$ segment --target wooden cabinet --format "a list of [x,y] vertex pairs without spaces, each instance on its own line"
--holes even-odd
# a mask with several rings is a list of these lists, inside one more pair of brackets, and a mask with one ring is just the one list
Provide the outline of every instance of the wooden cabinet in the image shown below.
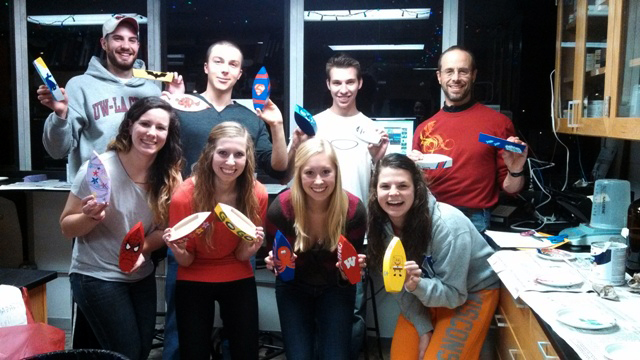
[[498,309],[496,313],[496,320],[498,331],[497,353],[500,360],[522,360],[539,359],[550,360],[559,358],[547,338],[530,308],[520,301],[513,298],[507,289],[503,287],[500,291],[500,297]]
[[555,79],[554,84],[554,110],[555,128],[561,133],[640,140],[640,36],[640,0],[563,0],[558,3]]

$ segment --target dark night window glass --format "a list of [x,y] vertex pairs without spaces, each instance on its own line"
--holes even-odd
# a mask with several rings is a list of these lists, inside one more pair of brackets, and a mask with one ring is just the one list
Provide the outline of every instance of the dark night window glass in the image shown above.
[[[345,21],[332,19],[328,17],[319,22],[305,22],[304,70],[304,105],[313,115],[320,112],[331,106],[332,101],[326,85],[325,64],[330,57],[340,52],[345,52],[358,60],[362,66],[363,85],[357,96],[357,108],[369,117],[427,117],[439,110],[440,89],[436,79],[435,71],[442,44],[443,6],[441,1],[432,1],[428,2],[415,0],[395,1],[370,1],[306,0],[305,12],[339,10],[392,9],[429,8],[431,12],[428,20]],[[424,50],[395,50],[333,51],[329,45],[361,45],[389,44],[423,44]]]
[[[238,45],[244,55],[243,72],[233,90],[232,99],[251,99],[251,89],[255,76],[262,66],[266,67],[271,83],[270,99],[285,113],[285,107],[288,103],[284,90],[285,70],[284,31],[285,27],[284,0],[243,0],[240,7],[238,2],[216,2],[214,7],[208,0],[193,0],[191,1],[167,1],[163,10],[166,20],[163,26],[164,36],[163,60],[168,70],[178,72],[183,76],[187,93],[203,93],[207,86],[207,74],[203,73],[207,50],[210,45],[221,40],[230,41]],[[264,182],[276,182],[264,174],[261,169],[257,169],[259,179]],[[288,133],[288,122],[285,120],[285,133]]]
[[[0,133],[0,155],[0,169],[14,170],[17,169],[18,158],[17,153],[18,149],[17,138],[17,125],[15,121],[12,90],[12,86],[0,86],[0,120],[3,129]],[[9,3],[2,3],[0,14],[0,78],[5,79],[5,84],[9,84],[12,78],[11,42],[10,19]]]
[[[102,24],[81,26],[66,25],[70,21],[65,21],[65,24],[52,26],[30,22],[27,23],[28,39],[28,57],[31,61],[41,56],[62,88],[74,76],[82,74],[86,71],[91,56],[102,56],[103,52],[99,41],[102,35]],[[146,16],[146,1],[103,0],[66,2],[53,2],[49,0],[29,0],[27,4],[27,16],[38,15],[57,15],[134,13]],[[36,91],[42,82],[36,71],[30,63],[29,70],[29,100],[31,135],[31,158],[33,170],[65,170],[66,159],[57,160],[50,157],[42,143],[42,133],[45,119],[52,111],[37,100]],[[138,58],[147,62],[147,26],[141,23],[140,30],[140,47]]]
[[237,99],[250,99],[254,77],[261,67],[265,65],[271,81],[271,98],[282,110],[285,103],[284,94],[284,1],[243,0],[240,7],[237,2],[218,2],[213,7],[211,2],[206,0],[167,1],[165,6],[166,20],[164,27],[166,49],[163,58],[168,70],[179,72],[185,79],[187,93],[205,92],[208,78],[203,69],[207,50],[210,45],[221,40],[232,41],[239,46],[244,56],[243,73],[234,88],[232,98]]

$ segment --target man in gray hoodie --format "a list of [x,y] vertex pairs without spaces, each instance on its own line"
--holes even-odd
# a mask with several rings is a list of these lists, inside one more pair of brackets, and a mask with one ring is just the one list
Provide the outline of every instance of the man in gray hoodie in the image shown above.
[[[69,168],[67,174],[68,180],[72,181],[81,165],[90,158],[92,152],[103,153],[107,145],[115,136],[125,113],[135,101],[141,98],[160,95],[160,88],[151,81],[133,77],[133,68],[145,68],[144,61],[137,59],[139,47],[139,26],[136,18],[120,15],[114,15],[103,24],[101,45],[106,54],[106,62],[97,57],[92,57],[85,74],[73,77],[62,90],[65,100],[55,102],[47,86],[41,85],[37,91],[39,102],[53,110],[46,120],[43,133],[43,143],[48,153],[54,158],[59,159],[68,155]],[[73,348],[95,348],[100,346],[82,313],[78,311],[76,317]],[[174,73],[174,81],[167,87],[169,92],[185,92],[181,77]]]
[[[124,114],[135,101],[144,97],[160,95],[160,88],[151,81],[133,77],[133,68],[145,68],[144,61],[137,59],[139,47],[139,26],[136,18],[116,14],[103,24],[101,45],[106,54],[106,62],[97,57],[92,57],[85,74],[73,77],[62,90],[66,100],[55,102],[47,86],[41,85],[37,91],[39,102],[53,110],[46,120],[43,133],[43,144],[48,153],[54,158],[58,159],[68,155],[69,170],[67,175],[72,179],[83,162],[89,159],[94,150],[98,153],[104,152],[108,143],[114,138]],[[181,76],[174,76],[174,80],[168,87],[169,92],[185,92]]]

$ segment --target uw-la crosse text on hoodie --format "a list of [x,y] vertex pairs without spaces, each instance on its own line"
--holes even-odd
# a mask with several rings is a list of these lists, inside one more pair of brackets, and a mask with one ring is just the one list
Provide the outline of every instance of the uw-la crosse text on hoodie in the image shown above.
[[[125,113],[136,100],[144,97],[160,95],[160,88],[151,81],[140,78],[120,79],[107,70],[102,60],[97,57],[92,57],[86,72],[69,80],[65,89],[69,100],[67,119],[60,118],[54,112],[49,115],[45,122],[43,134],[43,143],[46,150],[53,158],[58,159],[68,156],[70,182],[72,180],[82,163],[88,160],[94,150],[99,154],[104,152],[109,142],[114,139]],[[137,59],[134,64],[134,68],[145,68],[144,61]]]

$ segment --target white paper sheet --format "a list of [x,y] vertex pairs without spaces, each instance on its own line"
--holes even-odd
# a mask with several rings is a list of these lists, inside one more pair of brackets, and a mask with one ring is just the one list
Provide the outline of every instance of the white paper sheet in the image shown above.
[[518,233],[487,230],[485,233],[494,240],[495,243],[502,248],[542,248],[547,247],[553,245],[550,240],[546,240],[538,239],[528,236],[523,236]]
[[69,191],[71,188],[71,184],[66,182],[61,181],[54,179],[37,182],[19,182],[0,186],[0,190],[37,190],[60,191]]

